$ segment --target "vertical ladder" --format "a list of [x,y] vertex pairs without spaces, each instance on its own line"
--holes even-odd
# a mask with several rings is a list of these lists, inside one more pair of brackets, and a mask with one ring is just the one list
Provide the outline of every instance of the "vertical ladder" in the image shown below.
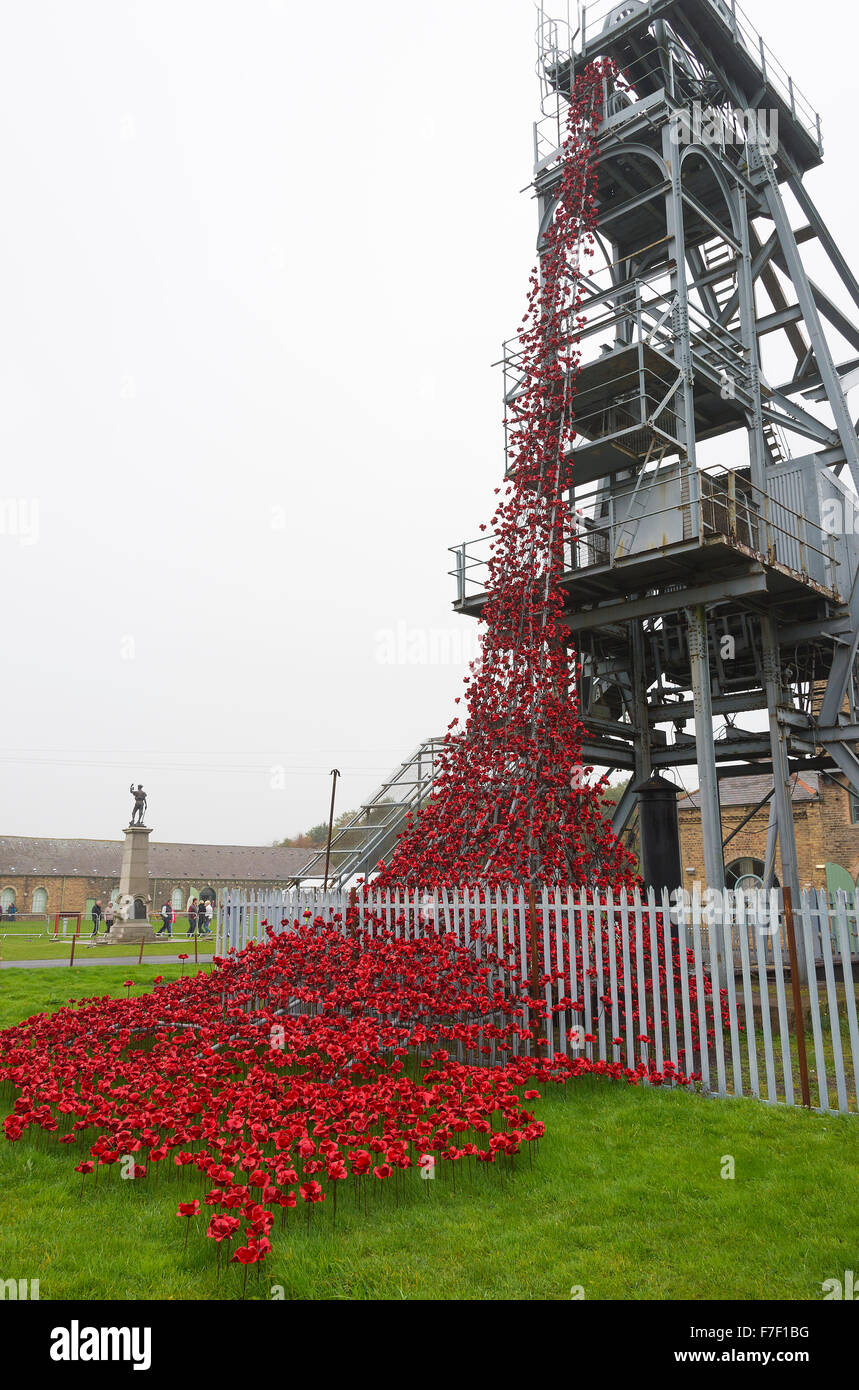
[[[620,528],[618,542],[613,555],[614,560],[630,553],[633,547],[641,521],[648,508],[647,488],[640,488],[653,448],[653,441],[637,476],[635,485],[630,498],[629,510]],[[649,475],[648,488],[655,482],[665,456],[667,446],[662,446],[654,471]]]

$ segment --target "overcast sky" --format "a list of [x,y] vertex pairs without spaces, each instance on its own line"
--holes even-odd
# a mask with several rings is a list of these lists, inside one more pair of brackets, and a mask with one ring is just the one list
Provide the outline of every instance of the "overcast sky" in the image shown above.
[[[129,815],[128,781],[144,781],[157,839],[266,843],[326,817],[332,766],[344,771],[338,809],[355,805],[423,738],[446,728],[469,658],[473,626],[452,613],[449,545],[478,534],[503,467],[498,347],[520,320],[534,252],[536,213],[528,194],[536,97],[533,5],[527,0],[440,0],[436,3],[150,0],[19,1],[4,8],[0,53],[2,317],[2,638],[0,797],[3,833],[117,838]],[[748,0],[750,16],[822,114],[827,162],[807,183],[852,264],[858,265],[855,87],[852,7],[796,1]],[[445,644],[455,661],[399,660]]]

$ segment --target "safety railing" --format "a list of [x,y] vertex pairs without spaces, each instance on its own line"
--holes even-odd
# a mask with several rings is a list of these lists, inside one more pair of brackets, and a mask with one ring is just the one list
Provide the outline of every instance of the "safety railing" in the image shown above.
[[[612,348],[641,343],[673,357],[677,336],[677,297],[664,271],[619,284],[610,282],[611,266],[586,279],[584,303],[572,309],[571,318],[581,315],[585,320],[583,326],[572,320],[568,326],[570,347],[580,351],[582,368]],[[687,306],[690,347],[697,367],[714,374],[728,373],[739,387],[750,385],[746,350],[740,337],[691,300]],[[528,362],[522,346],[523,334],[517,334],[504,341],[499,365],[504,369],[504,399],[511,402],[528,383]]]
[[[563,572],[568,575],[597,567],[613,568],[669,549],[675,545],[723,539],[727,544],[839,596],[834,537],[810,520],[754,487],[738,470],[697,469],[698,491],[697,503],[692,489],[682,497],[682,471],[674,467],[670,473],[653,469],[628,490],[606,493],[603,484],[575,495],[572,522],[556,540],[563,553]],[[449,572],[456,582],[456,603],[462,604],[486,594],[490,581],[490,548],[496,537],[490,534],[449,548],[455,564]],[[652,535],[659,535],[659,545],[652,543]]]
[[[819,114],[799,88],[736,0],[705,0],[724,28],[724,41],[741,47],[757,68],[764,83],[772,89],[790,111],[793,118],[813,140],[822,154],[822,134]],[[654,6],[638,0],[627,0],[627,4],[619,4],[617,0],[595,0],[595,3],[581,5],[577,47],[579,53],[592,56],[609,40],[612,30],[640,15],[642,19],[656,8],[671,24],[664,5]]]
[[[605,270],[595,277],[582,312],[585,324],[570,323],[569,351],[580,355],[574,410],[576,432],[585,440],[606,437],[624,428],[649,426],[668,443],[679,444],[674,402],[681,369],[674,363],[679,325],[677,297],[663,273],[624,284],[602,286],[610,271]],[[689,350],[695,375],[708,380],[727,398],[750,406],[752,385],[747,352],[740,338],[691,301],[687,307]],[[506,457],[510,458],[520,400],[537,378],[537,369],[519,334],[502,344],[503,397]],[[604,379],[595,366],[603,359],[611,361],[611,380]],[[652,433],[641,440],[640,457],[649,449]],[[625,425],[616,423],[625,416]]]

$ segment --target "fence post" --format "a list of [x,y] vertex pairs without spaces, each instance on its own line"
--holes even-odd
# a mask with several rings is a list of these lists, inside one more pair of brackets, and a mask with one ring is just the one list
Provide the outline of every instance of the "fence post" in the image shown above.
[[534,887],[533,880],[529,882],[528,900],[529,904],[529,945],[530,967],[530,990],[533,1002],[532,1013],[532,1040],[533,1054],[536,1058],[539,1054],[536,1037],[537,1015],[537,1007],[539,999],[539,976],[537,946],[537,931]]
[[[810,1093],[804,1027],[804,1022],[794,921],[791,888],[786,884],[783,889],[784,912],[790,964],[793,999],[802,1102],[805,1107],[810,1109]],[[809,991],[813,982],[809,979]]]

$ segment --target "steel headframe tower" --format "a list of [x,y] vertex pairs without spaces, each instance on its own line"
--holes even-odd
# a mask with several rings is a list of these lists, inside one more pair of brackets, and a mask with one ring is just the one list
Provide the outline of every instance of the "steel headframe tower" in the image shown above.
[[[718,778],[764,771],[774,774],[765,872],[772,883],[777,839],[784,883],[798,888],[790,782],[805,770],[830,769],[859,796],[857,644],[859,638],[858,445],[845,395],[859,373],[858,285],[804,185],[805,176],[823,161],[820,119],[732,0],[629,0],[582,8],[575,44],[564,24],[539,16],[538,61],[543,114],[534,129],[535,183],[542,239],[555,211],[566,105],[576,70],[601,55],[612,58],[626,80],[606,90],[598,184],[599,248],[589,280],[568,487],[580,526],[565,555],[566,620],[583,664],[581,695],[589,762],[633,774],[614,818],[620,832],[636,806],[635,783],[656,771],[698,763],[707,885],[725,884]],[[457,610],[477,616],[485,602],[485,540],[456,546]],[[832,265],[848,310],[840,308],[807,273],[801,249],[815,242]],[[504,347],[504,393],[508,408],[520,390],[518,343],[513,338]]]

